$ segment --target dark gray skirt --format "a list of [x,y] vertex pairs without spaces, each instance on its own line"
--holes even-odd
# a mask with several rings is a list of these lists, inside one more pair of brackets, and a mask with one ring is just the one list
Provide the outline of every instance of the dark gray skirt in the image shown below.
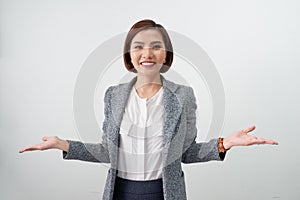
[[114,190],[114,200],[163,200],[163,188],[162,179],[142,181],[137,181],[125,179],[116,176],[116,180]]

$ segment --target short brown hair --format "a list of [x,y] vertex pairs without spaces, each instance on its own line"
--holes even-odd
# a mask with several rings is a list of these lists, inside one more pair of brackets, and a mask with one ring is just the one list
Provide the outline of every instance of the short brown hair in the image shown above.
[[161,72],[163,73],[169,70],[170,67],[173,61],[173,49],[171,41],[169,36],[165,28],[161,25],[154,22],[153,20],[146,19],[144,20],[139,21],[132,26],[127,35],[125,42],[123,51],[123,55],[124,63],[128,71],[135,72],[137,72],[136,71],[131,61],[130,52],[130,48],[132,40],[136,34],[143,30],[149,29],[153,29],[157,30],[161,33],[163,41],[165,45],[166,51],[166,56],[165,63],[163,63],[163,67],[161,68]]

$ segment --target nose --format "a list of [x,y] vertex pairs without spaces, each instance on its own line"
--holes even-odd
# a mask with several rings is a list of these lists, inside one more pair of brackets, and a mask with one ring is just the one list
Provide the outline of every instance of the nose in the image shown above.
[[147,47],[149,48],[144,48],[142,53],[142,57],[145,58],[152,58],[153,57],[153,53],[151,48]]

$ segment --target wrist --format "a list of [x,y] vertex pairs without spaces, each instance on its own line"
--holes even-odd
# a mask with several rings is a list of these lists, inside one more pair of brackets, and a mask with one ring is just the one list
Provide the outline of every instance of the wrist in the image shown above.
[[223,141],[223,145],[226,151],[227,150],[228,150],[233,146],[228,138],[224,138]]
[[58,139],[58,143],[57,148],[66,152],[68,152],[69,146],[69,142],[66,140]]

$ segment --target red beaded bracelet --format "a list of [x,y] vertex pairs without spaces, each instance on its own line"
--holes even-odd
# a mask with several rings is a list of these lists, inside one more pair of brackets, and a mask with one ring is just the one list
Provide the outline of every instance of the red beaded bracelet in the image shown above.
[[224,148],[223,142],[224,138],[219,138],[218,141],[218,149],[220,153],[224,153],[228,150],[230,149],[225,149],[225,146]]

